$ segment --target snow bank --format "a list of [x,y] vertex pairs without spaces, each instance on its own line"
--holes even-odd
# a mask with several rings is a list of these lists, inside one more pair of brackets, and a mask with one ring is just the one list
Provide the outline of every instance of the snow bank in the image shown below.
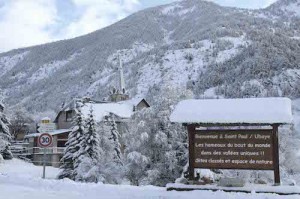
[[[252,198],[259,199],[279,199],[283,197],[275,194],[258,194],[254,192],[249,194],[241,193],[226,193],[222,191],[213,192],[211,191],[194,191],[186,192],[166,191],[166,188],[162,187],[147,186],[139,187],[124,185],[110,185],[90,183],[91,184],[74,182],[66,179],[62,180],[56,180],[52,179],[58,174],[58,169],[50,167],[46,167],[46,180],[41,179],[42,167],[40,166],[35,166],[29,163],[28,163],[16,159],[9,161],[5,161],[5,163],[0,165],[0,198],[11,199],[61,199],[80,199],[84,198],[93,199],[103,198],[108,199],[121,199],[126,198],[135,199],[146,198],[157,199],[161,198],[168,199],[170,198],[183,199],[187,198],[192,199],[201,198],[218,199],[222,198],[235,199],[241,199],[239,198],[248,199]],[[291,196],[286,196],[283,198],[294,199],[298,199],[300,195],[295,195]]]
[[287,98],[246,98],[244,99],[223,99],[201,100],[186,100],[181,102],[177,105],[170,118],[172,122],[187,123],[217,123],[221,124],[232,123],[263,124],[268,124],[277,123],[288,124],[292,122],[291,100]]
[[[43,167],[41,166],[36,166],[31,163],[28,163],[23,161],[19,159],[13,159],[11,160],[6,160],[1,164],[0,165],[0,175],[8,176],[15,179],[19,178],[24,179],[28,179],[41,178],[42,176]],[[46,178],[51,179],[55,179],[57,175],[59,170],[58,168],[50,167],[46,166]],[[2,183],[0,179],[0,184]]]

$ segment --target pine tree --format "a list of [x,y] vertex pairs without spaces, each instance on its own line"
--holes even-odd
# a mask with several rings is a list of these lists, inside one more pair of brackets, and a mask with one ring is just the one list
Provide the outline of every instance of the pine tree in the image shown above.
[[73,173],[74,169],[73,156],[76,151],[75,148],[74,143],[76,142],[76,138],[75,133],[73,130],[72,132],[70,132],[68,136],[68,140],[66,143],[66,147],[64,151],[64,154],[61,160],[62,165],[60,167],[61,170],[58,176],[58,179],[68,178],[70,179],[74,179],[74,177]]
[[117,128],[117,124],[116,124],[114,115],[112,114],[110,114],[109,119],[110,117],[111,133],[110,140],[112,141],[113,147],[113,161],[118,165],[123,165],[121,149],[121,145],[119,140],[120,136],[120,134]]
[[4,159],[12,159],[13,157],[11,152],[10,149],[11,134],[10,134],[8,126],[9,122],[6,117],[4,113],[4,108],[5,108],[2,102],[2,100],[0,100],[0,155],[2,155]]
[[74,176],[74,180],[79,181],[83,180],[79,177],[78,178],[78,173],[80,173],[79,168],[80,163],[82,162],[85,155],[86,155],[86,151],[84,149],[86,148],[85,131],[85,127],[83,115],[81,111],[81,106],[78,106],[77,111],[75,117],[75,125],[76,125],[74,130],[75,132],[76,142],[74,143],[75,151],[76,151],[73,155],[74,169],[73,174]]
[[[105,116],[101,122],[97,126],[96,131],[99,136],[100,140],[100,152],[101,158],[98,164],[97,163],[97,178],[104,183],[118,184],[121,183],[123,175],[123,164],[121,151],[120,147],[121,147],[119,140],[120,135],[117,129],[117,126],[113,117],[110,113],[109,115]],[[92,172],[95,174],[96,172]]]
[[93,161],[98,162],[100,159],[100,140],[99,135],[96,131],[95,123],[92,106],[89,113],[88,116],[88,117],[86,120],[86,127],[85,140],[86,144],[85,151]]
[[76,170],[77,176],[76,175],[76,180],[80,181],[89,182],[94,182],[103,181],[103,177],[101,176],[99,167],[100,159],[101,148],[100,147],[100,139],[98,134],[96,131],[95,124],[92,106],[91,108],[85,123],[85,128],[84,141],[81,146],[82,147],[82,151],[79,164]]
[[65,151],[64,149],[64,154],[61,160],[62,164],[60,168],[62,170],[61,171],[58,176],[59,179],[68,178],[74,180],[76,179],[77,173],[76,169],[77,169],[80,162],[80,157],[83,152],[82,149],[81,144],[82,146],[84,138],[84,134],[83,117],[81,111],[82,104],[80,100],[76,102],[76,107],[75,111],[76,113],[73,120],[74,126],[68,137],[68,142],[67,140]]

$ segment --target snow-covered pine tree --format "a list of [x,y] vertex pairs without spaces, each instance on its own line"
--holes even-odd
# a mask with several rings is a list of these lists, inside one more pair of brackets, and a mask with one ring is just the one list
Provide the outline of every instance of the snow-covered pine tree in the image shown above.
[[114,115],[111,112],[109,116],[111,128],[111,133],[110,140],[112,141],[113,147],[113,161],[118,165],[123,165],[122,155],[121,150],[121,146],[119,138],[120,138],[120,134],[117,128],[117,124],[116,124]]
[[76,151],[75,144],[73,143],[76,143],[76,135],[74,131],[71,131],[68,136],[68,140],[66,143],[66,147],[64,150],[64,154],[60,161],[61,161],[60,172],[58,175],[58,179],[68,178],[70,179],[74,179],[74,177],[73,173],[74,169],[73,156]]
[[77,169],[77,174],[76,179],[80,181],[89,182],[96,182],[103,181],[103,177],[101,175],[99,167],[100,159],[101,148],[100,147],[100,140],[98,132],[96,132],[95,122],[93,112],[92,106],[91,105],[88,116],[86,119],[85,124],[85,133],[84,135],[85,143],[82,143],[82,150],[83,150],[82,154],[80,158],[80,162]]
[[76,140],[75,145],[75,151],[77,151],[73,154],[74,170],[73,174],[74,176],[74,180],[77,181],[81,181],[84,179],[81,179],[80,175],[77,175],[81,172],[79,168],[80,162],[81,164],[84,160],[82,159],[87,155],[85,149],[87,145],[86,146],[85,131],[85,126],[84,119],[83,115],[81,111],[82,103],[80,102],[78,102],[75,116],[74,120],[75,126],[74,128]]
[[81,111],[82,103],[79,99],[78,101],[76,101],[75,115],[73,119],[73,122],[74,126],[72,130],[69,134],[67,144],[66,142],[66,147],[64,151],[64,154],[61,160],[62,164],[60,168],[62,170],[61,171],[58,176],[59,179],[68,178],[74,180],[76,179],[77,173],[76,169],[77,169],[80,162],[80,157],[83,153],[82,146],[84,138],[83,116]]
[[100,159],[100,150],[101,152],[100,145],[100,140],[99,135],[96,131],[95,122],[93,112],[93,108],[91,107],[87,118],[85,124],[86,122],[86,128],[85,139],[86,145],[85,149],[84,149],[86,153],[93,161],[98,162]]
[[117,143],[119,143],[118,139],[112,137],[112,130],[115,135],[119,135],[119,133],[115,131],[117,130],[116,124],[114,124],[111,115],[106,115],[101,122],[97,124],[96,129],[96,130],[99,135],[100,139],[100,153],[101,157],[100,161],[98,165],[98,175],[102,182],[104,183],[117,184],[121,183],[123,174],[122,161],[121,163],[122,157],[120,153],[119,156],[117,156],[117,151],[122,151],[119,149],[120,150],[115,150],[115,148],[120,148],[119,144],[115,144],[114,140],[114,138]]
[[2,99],[0,99],[0,156],[1,154],[4,159],[12,159],[13,157],[11,152],[10,149],[11,134],[10,134],[8,126],[9,122],[7,119],[5,114],[4,113],[4,105],[2,101]]

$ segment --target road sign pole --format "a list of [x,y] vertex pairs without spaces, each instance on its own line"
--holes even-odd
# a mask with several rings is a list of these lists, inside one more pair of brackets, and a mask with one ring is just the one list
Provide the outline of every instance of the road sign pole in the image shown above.
[[43,148],[43,154],[44,152],[43,157],[43,174],[42,178],[45,179],[46,165],[46,148]]
[[[45,179],[46,162],[46,148],[50,146],[51,145],[53,140],[52,136],[48,133],[44,133],[40,135],[38,139],[38,145],[43,148],[43,173],[42,178]],[[48,154],[51,155],[51,154],[52,153]]]

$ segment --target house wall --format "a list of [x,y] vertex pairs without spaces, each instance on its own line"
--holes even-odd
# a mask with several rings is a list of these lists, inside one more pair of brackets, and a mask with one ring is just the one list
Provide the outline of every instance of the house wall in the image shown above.
[[50,147],[57,147],[57,135],[53,135],[55,136],[52,136],[52,146]]
[[23,141],[25,136],[25,133],[17,133],[15,140],[19,141]]
[[[57,129],[68,129],[72,127],[73,125],[72,126],[72,121],[67,121],[66,118],[66,111],[62,111],[59,115],[58,119],[57,120]],[[72,111],[72,118],[75,114],[75,111]]]
[[150,106],[143,100],[136,106],[136,110],[138,111],[144,109],[142,108],[147,108]]
[[56,146],[59,147],[65,147],[66,142],[68,141],[68,137],[69,133],[63,133],[65,134],[61,134],[57,135],[57,142]]
[[110,97],[110,99],[113,103],[114,102],[124,101],[129,99],[129,95],[125,94],[121,94],[115,93],[116,94],[112,94]]

